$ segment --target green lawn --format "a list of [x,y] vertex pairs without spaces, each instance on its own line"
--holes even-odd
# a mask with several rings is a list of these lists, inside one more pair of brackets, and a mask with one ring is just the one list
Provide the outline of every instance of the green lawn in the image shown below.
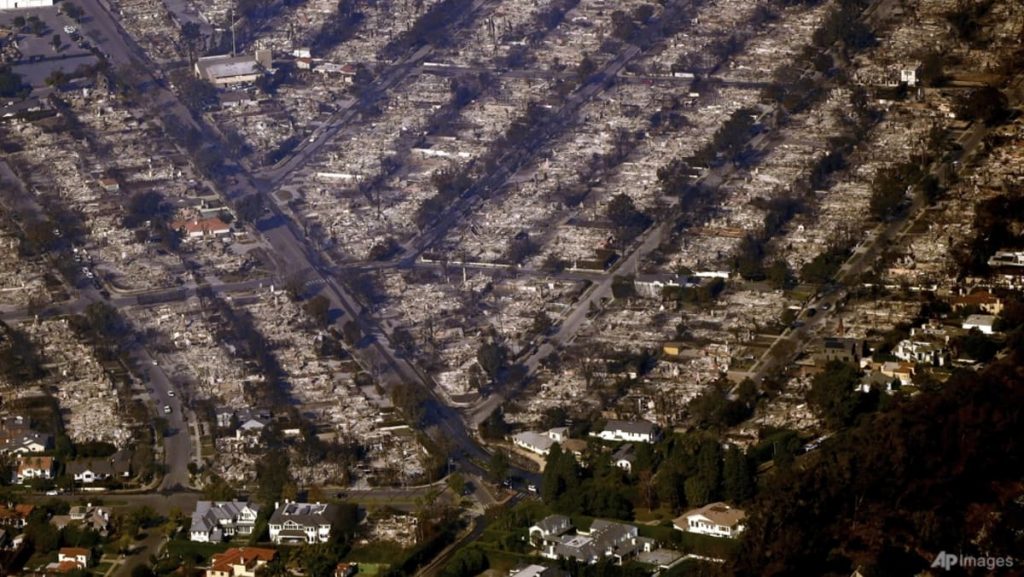
[[385,564],[371,563],[358,563],[358,574],[367,576],[368,577],[373,577],[379,574],[389,566]]
[[230,543],[200,543],[194,542],[184,539],[175,539],[168,542],[166,548],[168,555],[195,559],[199,561],[206,561],[213,555],[224,551],[232,546]]
[[708,557],[729,559],[735,557],[739,549],[740,544],[737,540],[690,533],[685,533],[670,529],[679,535],[679,550],[685,553],[690,553]]
[[709,574],[709,567],[715,567],[717,564],[704,562],[692,559],[686,559],[662,574],[661,577],[695,577]]
[[670,521],[675,517],[670,509],[664,508],[660,508],[649,511],[643,507],[639,507],[634,510],[635,518],[635,522],[640,524],[647,523],[665,521]]
[[806,301],[817,292],[817,288],[815,285],[807,284],[802,284],[785,293],[785,298],[801,301]]
[[375,542],[364,545],[354,547],[345,558],[346,561],[355,562],[359,563],[361,573],[364,564],[377,564],[386,565],[395,560],[403,559],[408,552],[398,544],[389,542]]

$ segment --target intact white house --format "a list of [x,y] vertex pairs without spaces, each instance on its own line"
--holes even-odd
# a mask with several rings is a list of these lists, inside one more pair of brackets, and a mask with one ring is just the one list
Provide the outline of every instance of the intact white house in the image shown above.
[[655,443],[660,439],[660,434],[656,425],[648,421],[630,421],[610,420],[600,432],[590,434],[603,440],[617,442],[625,441],[632,442]]
[[329,540],[336,513],[333,505],[317,503],[301,503],[287,501],[282,505],[275,504],[275,509],[269,520],[269,532],[271,541],[277,544],[304,544],[324,543]]
[[513,444],[526,450],[540,455],[545,456],[549,454],[551,448],[554,443],[563,443],[569,438],[568,433],[568,428],[564,427],[557,427],[542,433],[531,431],[527,431],[515,434],[511,438]]
[[70,547],[65,547],[58,550],[58,563],[82,569],[89,567],[90,563],[91,554],[90,550],[86,548]]
[[0,447],[0,453],[12,453],[16,454],[37,453],[43,452],[52,446],[53,442],[52,436],[44,434],[29,431],[25,434],[7,438]]
[[243,535],[250,535],[255,525],[259,510],[259,506],[245,501],[226,501],[222,502],[204,501],[199,501],[192,515],[190,531],[190,540],[196,542],[221,542],[226,538],[236,534]]
[[610,559],[617,564],[622,564],[624,560],[634,557],[640,553],[653,551],[657,545],[653,539],[640,537],[636,526],[599,519],[593,521],[588,531],[576,530],[569,518],[562,515],[551,515],[529,528],[529,539],[532,545],[538,549],[541,556],[550,559],[574,559],[580,563],[593,564],[603,559]]
[[973,314],[968,316],[968,318],[962,323],[962,328],[966,330],[977,329],[982,333],[988,335],[992,335],[994,332],[994,326],[996,317],[992,315]]
[[120,451],[108,458],[98,458],[78,459],[68,462],[65,467],[65,473],[72,476],[77,483],[90,484],[110,480],[125,480],[131,478],[131,455],[126,451]]
[[745,512],[721,502],[716,502],[689,511],[674,520],[674,527],[681,531],[719,537],[733,538],[739,535],[744,529]]

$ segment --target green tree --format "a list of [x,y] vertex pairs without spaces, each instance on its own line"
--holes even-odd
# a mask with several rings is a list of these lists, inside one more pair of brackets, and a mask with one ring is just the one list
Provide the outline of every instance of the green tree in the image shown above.
[[631,240],[651,224],[650,218],[642,212],[637,209],[632,198],[624,193],[620,193],[611,199],[606,210],[608,219],[615,228],[619,243],[625,243]]
[[237,498],[237,493],[233,487],[226,481],[218,475],[212,474],[203,487],[203,497],[212,501],[227,501]]
[[957,116],[969,120],[980,121],[989,126],[999,125],[1008,117],[1009,107],[1007,98],[998,88],[987,86],[970,92],[958,101],[956,109]]
[[830,248],[814,257],[811,261],[805,263],[801,269],[800,274],[801,280],[806,283],[821,284],[829,282],[841,267],[848,255],[848,251],[842,247],[837,246]]
[[661,467],[658,471],[655,477],[655,488],[659,502],[673,510],[678,510],[683,504],[684,499],[683,488],[685,480],[677,468],[670,465]]
[[559,443],[553,444],[547,457],[541,485],[541,496],[544,502],[552,506],[558,505],[559,501],[564,501],[563,497],[574,492],[579,488],[582,475],[575,457],[571,452],[564,451]]
[[92,331],[96,336],[107,339],[114,339],[119,338],[125,334],[128,329],[120,315],[116,309],[104,301],[90,303],[86,308],[84,318],[88,329]]
[[338,547],[328,544],[305,545],[300,552],[299,557],[305,575],[309,577],[330,577],[334,575],[334,571],[340,559]]
[[467,485],[465,478],[462,474],[455,472],[448,476],[446,483],[450,490],[457,496],[461,496],[465,490]]
[[260,193],[253,193],[241,199],[236,206],[236,212],[241,220],[250,223],[254,223],[264,214],[265,208],[265,199]]
[[276,449],[267,453],[257,462],[256,471],[257,490],[255,494],[259,502],[265,505],[270,505],[281,500],[287,485],[292,483],[289,470],[289,459],[287,454],[284,450]]
[[735,269],[743,279],[757,281],[765,278],[765,271],[763,266],[764,252],[764,242],[750,234],[746,234],[742,239],[737,248],[735,260]]
[[541,429],[546,430],[557,427],[566,426],[569,421],[570,416],[565,407],[559,405],[546,408],[541,414],[540,425]]
[[362,337],[362,332],[356,322],[349,320],[344,323],[342,327],[342,335],[346,343],[350,345],[354,345],[360,341]]
[[507,351],[504,346],[493,339],[490,339],[479,347],[477,353],[477,360],[481,367],[492,380],[496,380],[507,359]]
[[481,436],[485,439],[494,440],[503,440],[508,433],[510,429],[508,424],[505,420],[503,411],[500,409],[493,411],[479,426]]
[[191,69],[186,69],[174,75],[172,81],[177,89],[182,102],[194,115],[200,115],[209,108],[217,104],[219,100],[217,88],[208,81],[198,78],[192,73]]
[[330,308],[331,304],[329,299],[323,295],[317,295],[304,303],[303,308],[306,313],[314,322],[318,326],[322,328],[327,327],[330,323]]
[[43,360],[34,342],[20,329],[13,328],[0,321],[0,378],[14,385],[32,383],[45,375],[42,364]]
[[744,503],[753,497],[755,490],[755,481],[752,468],[746,455],[732,444],[726,452],[723,466],[724,488],[724,496],[730,502],[736,504]]
[[636,25],[627,13],[621,10],[616,10],[611,14],[612,30],[612,35],[620,40],[627,42],[632,40],[637,31]]
[[488,462],[488,472],[494,482],[499,482],[505,479],[508,474],[510,466],[508,456],[505,452],[499,449],[493,452]]
[[955,338],[952,343],[952,347],[957,353],[959,357],[965,358],[984,363],[991,361],[996,355],[1002,347],[999,343],[982,333],[977,329],[972,329],[967,333]]
[[686,479],[684,486],[685,495],[688,506],[693,507],[698,507],[710,502],[712,498],[712,491],[709,482],[703,477],[699,475],[694,475]]
[[474,546],[458,550],[440,573],[440,577],[473,577],[487,570],[489,566],[488,558],[480,549]]
[[56,550],[60,545],[60,534],[58,530],[46,520],[31,521],[25,528],[24,533],[27,540],[31,543],[33,548],[36,553],[46,554]]
[[933,87],[939,87],[945,84],[947,79],[945,71],[945,61],[943,55],[939,52],[934,50],[927,53],[922,59],[920,73],[921,80],[925,85]]
[[48,86],[55,87],[60,87],[68,82],[69,78],[61,69],[55,69],[46,77],[44,81]]
[[190,62],[194,62],[201,44],[202,38],[200,26],[197,22],[186,22],[182,24],[179,36],[179,40],[186,48]]
[[771,264],[766,268],[765,273],[768,281],[772,288],[779,290],[788,289],[793,287],[795,283],[795,276],[784,259],[778,259],[771,262]]
[[807,395],[807,400],[812,409],[820,416],[828,427],[835,429],[846,427],[852,423],[858,412],[860,404],[860,395],[855,388],[860,380],[860,371],[855,366],[836,361],[831,361],[824,366],[824,371],[814,377]]
[[697,475],[703,479],[709,493],[709,499],[714,499],[718,498],[722,481],[722,467],[723,453],[720,443],[715,439],[705,439],[700,444],[697,456]]
[[900,214],[906,199],[908,189],[912,183],[908,177],[908,172],[902,167],[895,166],[879,170],[872,182],[872,192],[869,202],[869,206],[873,216],[881,220],[890,220]]
[[597,65],[588,53],[584,53],[580,62],[577,68],[577,79],[581,84],[587,81],[597,70]]
[[18,95],[24,88],[22,81],[21,76],[15,73],[8,67],[4,66],[0,66],[0,96],[5,97],[12,97]]
[[551,318],[545,311],[541,310],[535,316],[532,323],[531,330],[534,333],[541,336],[549,334],[548,333],[555,324]]
[[66,1],[61,2],[61,11],[67,16],[79,23],[84,13],[82,9],[77,5],[71,2],[64,0]]
[[173,207],[167,202],[162,194],[156,191],[150,190],[133,194],[128,203],[127,210],[122,223],[126,228],[135,228],[148,221],[156,220],[165,221],[170,219],[174,211]]

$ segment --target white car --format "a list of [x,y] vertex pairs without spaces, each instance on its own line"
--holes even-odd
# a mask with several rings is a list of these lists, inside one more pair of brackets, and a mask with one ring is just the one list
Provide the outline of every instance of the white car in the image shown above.
[[66,25],[63,29],[65,33],[69,34],[74,34],[77,30],[74,26],[68,25]]
[[163,409],[165,414],[170,414],[172,411],[171,407],[169,405],[165,405]]
[[168,392],[168,396],[171,397],[175,397],[175,393],[173,390],[169,390]]

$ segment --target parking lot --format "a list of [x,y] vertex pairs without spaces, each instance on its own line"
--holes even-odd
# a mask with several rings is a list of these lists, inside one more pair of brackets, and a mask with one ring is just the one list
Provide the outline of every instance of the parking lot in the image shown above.
[[[30,23],[22,33],[16,33],[16,47],[22,57],[13,63],[12,69],[22,77],[23,82],[35,88],[45,87],[47,78],[57,70],[69,75],[81,67],[94,65],[99,61],[81,42],[78,32],[78,24],[59,12],[58,7],[54,7],[0,12],[0,26],[13,27],[16,18],[23,18]],[[33,17],[42,22],[42,26],[33,31],[31,21]],[[53,42],[54,35],[60,38],[60,47],[56,49]]]

